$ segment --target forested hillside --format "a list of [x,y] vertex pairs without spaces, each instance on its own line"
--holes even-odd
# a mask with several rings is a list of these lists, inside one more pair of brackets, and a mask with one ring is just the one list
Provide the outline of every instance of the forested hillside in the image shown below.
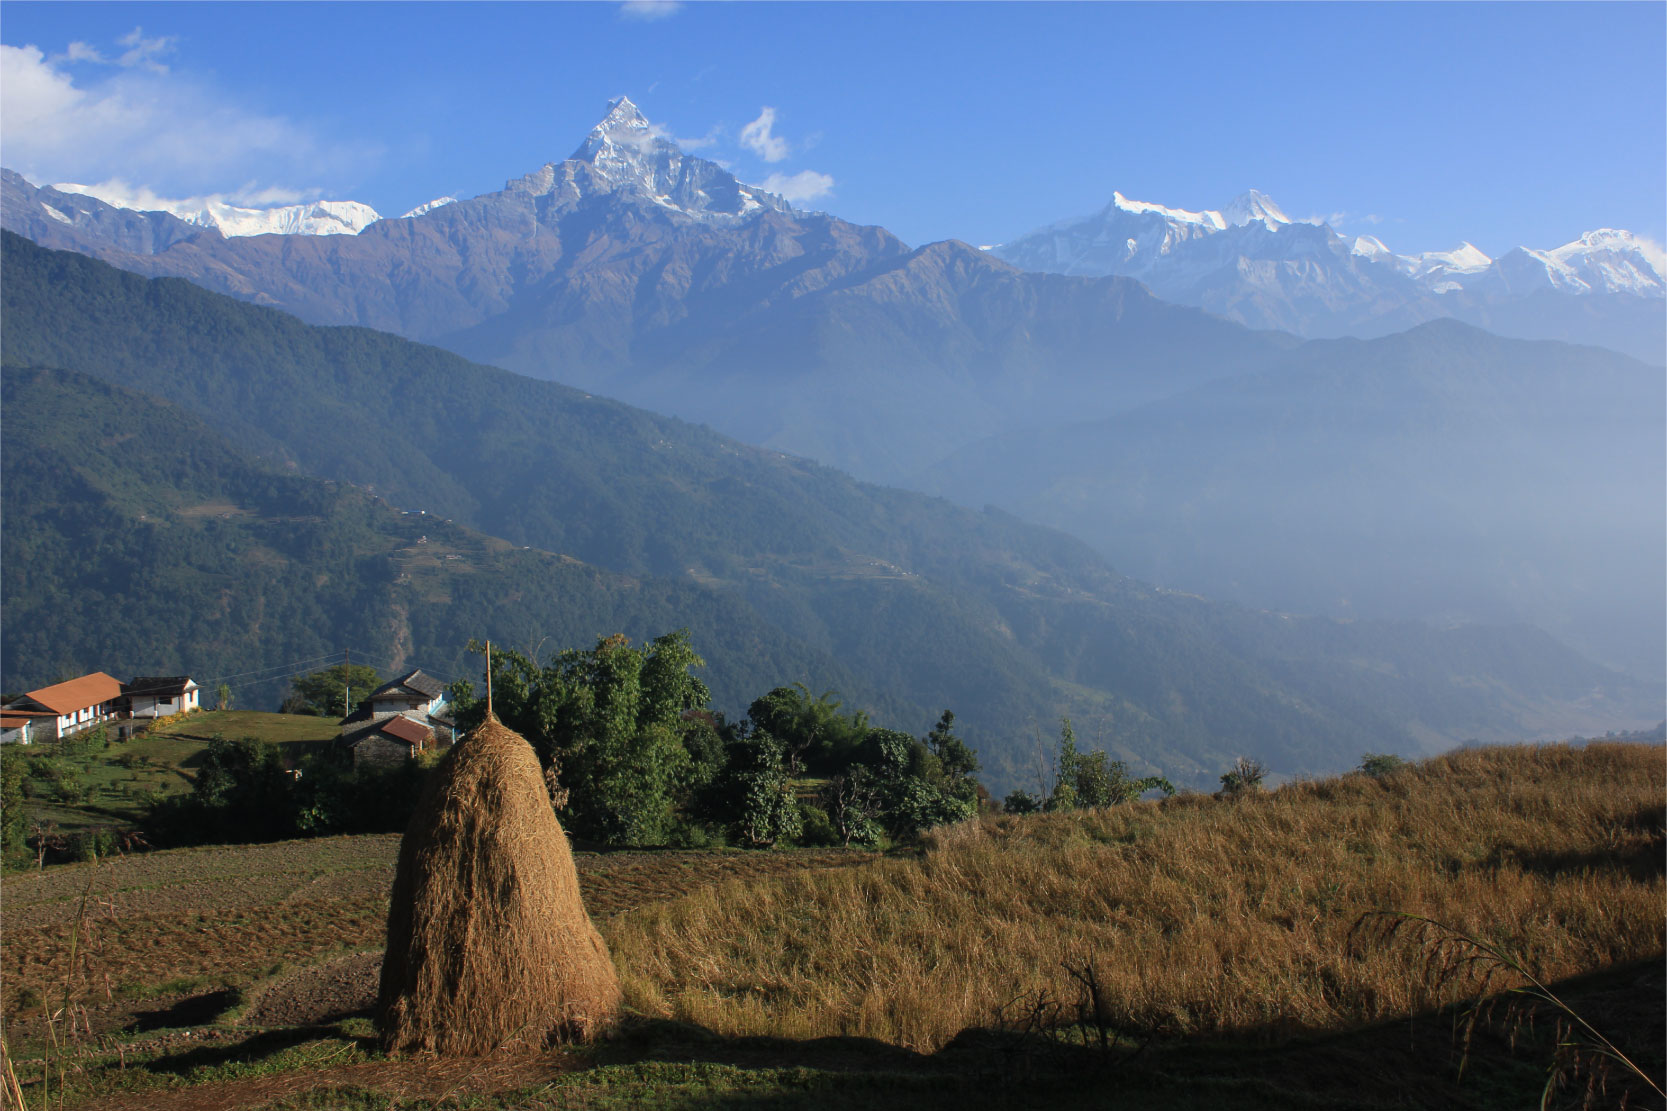
[[[915,710],[860,681],[836,660],[773,629],[735,596],[685,580],[619,575],[542,551],[520,549],[432,515],[403,512],[357,487],[309,476],[281,474],[252,463],[194,415],[165,402],[73,372],[6,367],[3,379],[7,418],[3,449],[5,521],[0,587],[5,599],[5,688],[11,691],[98,667],[118,675],[187,671],[202,680],[352,648],[368,663],[420,666],[447,677],[473,677],[481,663],[465,651],[469,637],[490,634],[507,648],[583,645],[616,631],[639,641],[689,624],[706,636],[706,679],[727,706],[742,705],[788,676],[816,674],[889,711]],[[287,692],[289,674],[229,681],[238,706],[273,710]]]
[[[1653,724],[1652,690],[1588,663],[1541,634],[1293,619],[1161,592],[1119,577],[1083,544],[999,513],[966,511],[941,500],[864,485],[836,472],[564,387],[470,364],[452,355],[363,329],[316,327],[173,280],[149,280],[8,235],[5,239],[3,355],[8,363],[69,368],[176,402],[268,464],[355,485],[395,506],[604,568],[584,572],[604,595],[662,592],[655,608],[598,599],[588,628],[555,600],[545,612],[526,602],[555,563],[512,564],[531,577],[519,593],[481,577],[469,611],[453,586],[456,623],[412,597],[413,638],[402,659],[429,666],[453,628],[525,645],[574,646],[619,627],[638,636],[688,626],[697,650],[736,679],[710,682],[721,701],[794,680],[835,688],[917,734],[951,707],[997,784],[1031,775],[1039,737],[1051,736],[1062,712],[1075,716],[1080,734],[1141,769],[1208,783],[1235,754],[1253,753],[1286,772],[1351,766],[1363,749],[1410,751],[1460,740]],[[140,578],[92,563],[68,593],[108,608],[150,589]],[[287,658],[271,650],[285,636],[335,638],[303,614],[304,635],[267,626],[238,649],[253,667]],[[22,622],[7,620],[7,686],[47,681],[36,656],[9,643]],[[7,512],[49,513],[20,469],[5,469]],[[39,450],[79,451],[76,429],[48,419]],[[340,597],[352,629],[380,620],[383,602]],[[29,635],[78,643],[50,608]],[[174,627],[180,669],[197,670],[194,641]],[[7,580],[7,604],[41,588]],[[89,546],[66,521],[61,551]],[[8,433],[34,409],[7,404]],[[109,667],[105,658],[75,657],[78,666]],[[237,576],[224,562],[201,572]],[[154,566],[181,566],[169,551]]]

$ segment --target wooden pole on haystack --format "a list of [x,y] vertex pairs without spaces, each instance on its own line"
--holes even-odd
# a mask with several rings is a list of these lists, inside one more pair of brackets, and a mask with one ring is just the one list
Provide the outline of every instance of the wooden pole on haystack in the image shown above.
[[488,639],[485,643],[486,671],[487,715],[488,720],[493,718],[491,648],[490,643]]

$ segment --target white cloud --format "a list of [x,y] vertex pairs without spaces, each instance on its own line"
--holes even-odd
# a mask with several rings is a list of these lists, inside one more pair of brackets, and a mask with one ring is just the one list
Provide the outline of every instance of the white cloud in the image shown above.
[[740,145],[751,150],[768,163],[778,162],[786,158],[790,152],[789,144],[784,140],[771,134],[777,111],[772,107],[762,107],[760,116],[743,127],[739,136]]
[[[111,60],[94,45],[72,42],[63,54],[49,57],[37,46],[0,46],[0,138],[7,166],[40,182],[134,180],[167,196],[226,192],[253,196],[262,186],[232,184],[258,182],[298,195],[297,180],[327,178],[361,168],[376,152],[365,147],[325,141],[295,121],[244,109],[218,89],[173,72],[157,59],[172,49],[173,39],[163,36],[147,37],[137,28],[116,44],[127,49]],[[103,69],[71,69],[78,63],[94,63]]]
[[125,67],[142,67],[160,74],[166,74],[169,68],[155,58],[171,51],[177,40],[171,36],[145,37],[141,28],[136,28],[118,40],[118,44],[130,48],[117,58],[116,64]]
[[676,14],[684,5],[678,0],[626,0],[620,5],[619,14],[621,18],[637,21],[656,21],[668,18]]
[[689,138],[672,138],[674,142],[683,150],[690,151],[712,147],[719,141],[720,131],[719,127],[714,127],[704,136]]
[[829,175],[809,170],[804,170],[792,175],[771,173],[760,185],[768,191],[779,194],[792,203],[804,203],[831,194],[835,183],[833,178]]
[[1336,229],[1349,224],[1377,225],[1383,222],[1383,218],[1376,214],[1367,214],[1359,215],[1343,211],[1337,211],[1326,215],[1315,214],[1308,217],[1303,222],[1316,225],[1326,224]]
[[90,196],[117,207],[146,211],[163,211],[184,217],[193,215],[213,206],[227,206],[259,208],[294,204],[306,200],[316,199],[319,190],[299,191],[290,189],[249,186],[237,191],[176,198],[165,197],[144,186],[136,186],[121,178],[114,178],[96,184],[52,183],[60,191]]

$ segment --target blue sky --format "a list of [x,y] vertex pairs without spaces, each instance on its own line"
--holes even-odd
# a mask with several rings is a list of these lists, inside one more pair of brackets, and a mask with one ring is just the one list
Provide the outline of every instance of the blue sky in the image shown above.
[[814,207],[888,228],[912,244],[952,237],[989,244],[1104,206],[1113,192],[1186,208],[1218,207],[1251,186],[1269,193],[1294,217],[1324,216],[1345,232],[1375,234],[1401,253],[1450,247],[1467,238],[1493,255],[1519,244],[1550,248],[1596,226],[1623,227],[1661,241],[1667,231],[1667,4],[1596,4],[623,4],[63,4],[6,0],[0,22],[0,161],[40,182],[121,180],[168,197],[215,194],[272,201],[305,195],[360,200],[391,216],[441,194],[472,196],[572,152],[615,94],[628,93],[651,119],[752,182],[790,183]]

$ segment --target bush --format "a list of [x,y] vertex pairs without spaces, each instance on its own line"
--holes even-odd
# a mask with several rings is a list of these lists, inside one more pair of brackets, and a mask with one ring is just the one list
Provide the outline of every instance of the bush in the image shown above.
[[117,847],[117,839],[115,834],[106,827],[92,830],[79,831],[69,835],[67,842],[67,850],[72,860],[79,861],[88,861],[114,854]]
[[1402,757],[1392,754],[1364,753],[1359,771],[1374,778],[1381,778],[1407,766],[1407,762]]
[[841,844],[840,834],[836,831],[826,811],[820,806],[800,800],[798,804],[800,815],[801,832],[798,839],[799,843],[806,846],[835,846]]
[[1036,797],[1023,790],[1014,790],[1003,800],[1002,807],[1004,812],[1012,814],[1032,814],[1041,810],[1041,803]]
[[1268,770],[1258,761],[1253,758],[1240,756],[1235,762],[1234,767],[1220,777],[1221,787],[1219,795],[1229,797],[1260,791]]

